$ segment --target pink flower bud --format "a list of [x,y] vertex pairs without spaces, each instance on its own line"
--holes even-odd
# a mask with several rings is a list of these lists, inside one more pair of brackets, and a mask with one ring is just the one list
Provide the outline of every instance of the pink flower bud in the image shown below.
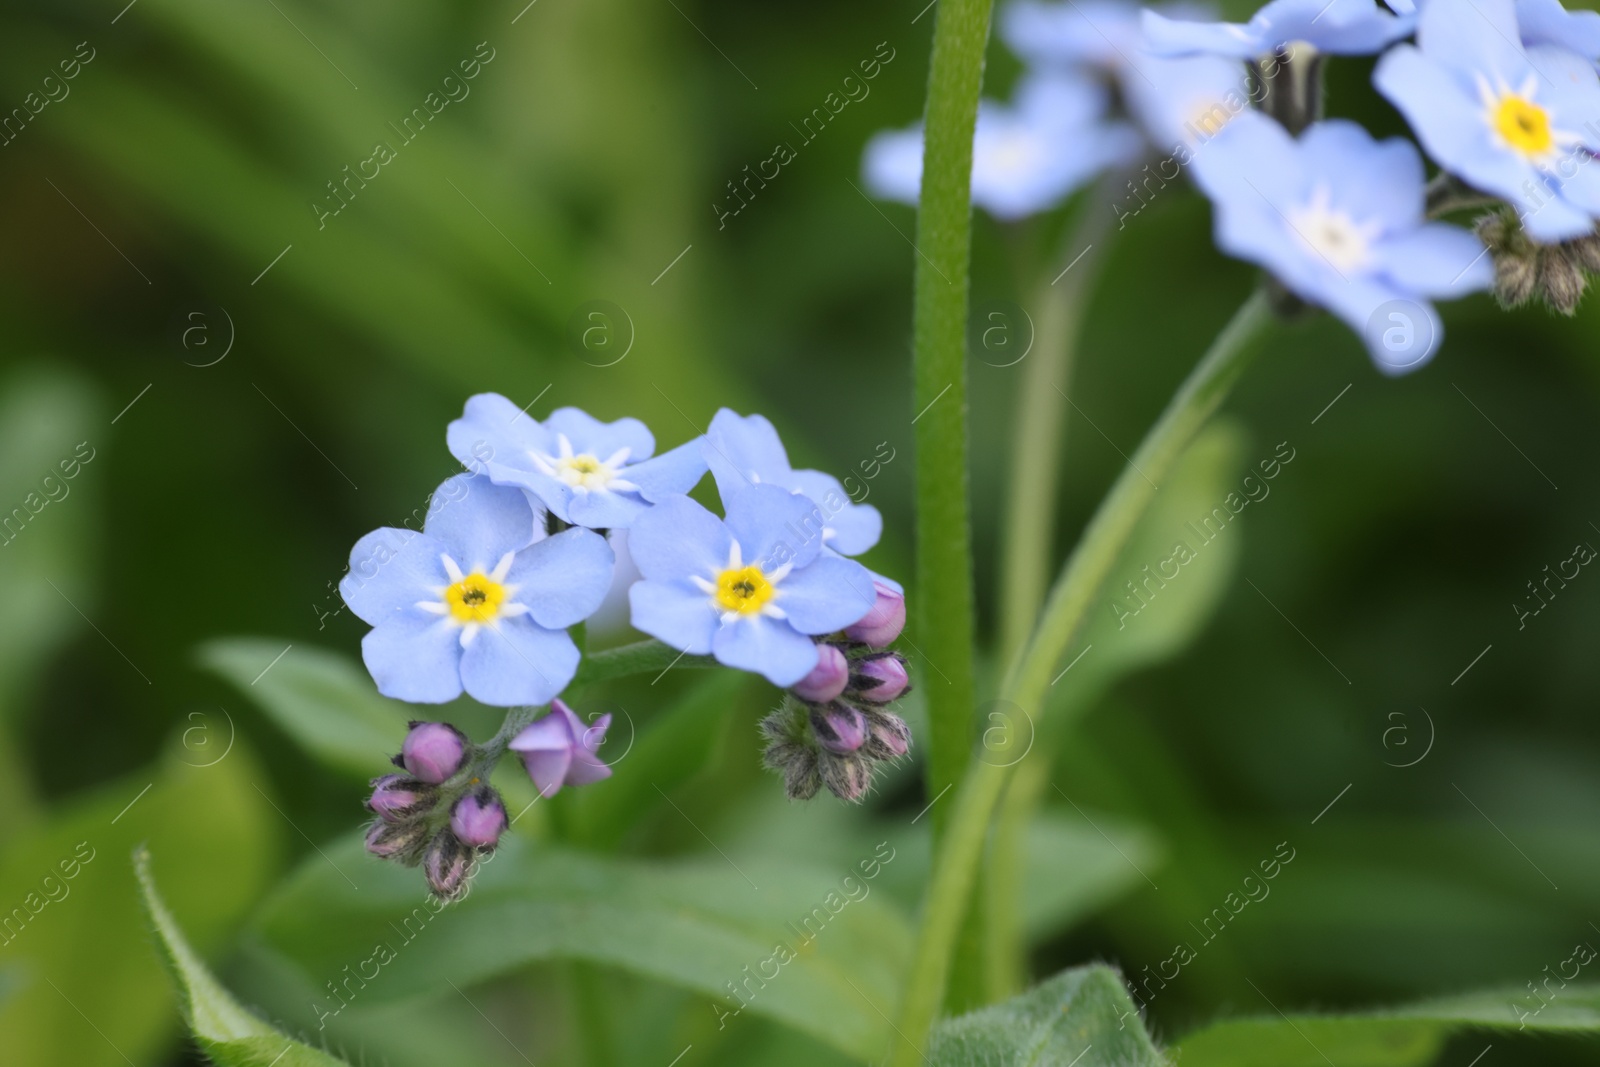
[[436,787],[407,776],[398,774],[390,774],[373,779],[371,783],[374,792],[367,802],[368,808],[388,823],[398,823],[412,820],[425,814],[432,808],[437,799],[438,791]]
[[380,821],[373,824],[366,837],[365,846],[368,852],[381,858],[395,860],[409,866],[415,865],[417,857],[427,838],[427,825],[422,822],[395,824]]
[[415,722],[405,739],[402,750],[402,765],[415,777],[425,783],[438,784],[447,780],[459,770],[466,750],[467,740],[461,732],[449,724],[441,723]]
[[903,694],[908,687],[909,681],[905,661],[898,654],[891,653],[868,658],[859,663],[851,684],[851,695],[863,701],[876,704],[888,704]]
[[904,721],[897,715],[869,707],[864,714],[867,721],[869,736],[862,749],[863,753],[877,760],[892,760],[904,756],[909,750],[911,737],[909,729]]
[[850,705],[839,703],[832,703],[824,707],[812,708],[810,715],[810,721],[818,742],[826,751],[840,755],[852,753],[861,747],[868,735],[866,723],[860,711]]
[[864,643],[876,648],[885,648],[898,637],[905,625],[906,611],[904,596],[881,582],[873,582],[877,596],[875,603],[861,619],[844,630],[850,640]]
[[803,679],[792,687],[792,691],[803,700],[814,703],[828,703],[837,698],[843,691],[849,679],[849,665],[842,651],[832,644],[819,644],[818,649],[819,656],[816,667]]
[[506,811],[497,793],[492,789],[484,787],[461,798],[452,810],[450,826],[457,838],[465,845],[480,849],[492,849],[507,826]]
[[443,900],[454,901],[465,895],[472,868],[472,850],[468,848],[448,829],[439,832],[428,844],[422,858],[423,873],[432,892]]

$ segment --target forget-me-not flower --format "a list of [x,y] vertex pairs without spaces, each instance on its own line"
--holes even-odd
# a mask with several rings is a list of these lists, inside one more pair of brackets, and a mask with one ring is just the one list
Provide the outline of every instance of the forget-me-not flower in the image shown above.
[[1436,313],[1425,298],[1456,296],[1491,285],[1493,267],[1479,239],[1461,228],[1425,220],[1423,166],[1415,147],[1399,138],[1377,142],[1357,124],[1340,119],[1313,124],[1297,141],[1266,115],[1253,111],[1237,117],[1194,161],[1196,180],[1215,204],[1215,237],[1220,249],[1265,267],[1303,300],[1327,308],[1361,333],[1380,369],[1395,374],[1419,366],[1433,354],[1442,333]]
[[723,664],[762,674],[776,686],[789,687],[807,676],[818,663],[819,652],[811,637],[837,631],[863,618],[877,599],[871,574],[858,563],[824,552],[812,502],[777,485],[756,484],[725,495],[726,521],[684,496],[665,499],[640,517],[630,530],[630,551],[644,578],[630,589],[633,626],[687,653],[712,655]]
[[1590,234],[1600,210],[1600,167],[1594,166],[1594,153],[1600,150],[1600,81],[1592,64],[1568,49],[1545,44],[1520,47],[1521,33],[1513,0],[1429,0],[1422,6],[1416,46],[1399,45],[1381,59],[1373,75],[1375,86],[1403,113],[1425,148],[1444,168],[1478,189],[1500,196],[1517,208],[1526,231],[1538,241],[1555,242]]
[[1132,74],[1122,80],[1123,93],[1129,108],[1158,148],[1174,152],[1179,163],[1186,163],[1189,153],[1215,136],[1229,121],[1251,107],[1249,79],[1243,62],[1205,54],[1172,58],[1140,55]]
[[1321,52],[1345,55],[1373,54],[1410,33],[1415,23],[1415,13],[1395,15],[1374,0],[1271,0],[1246,23],[1203,22],[1171,18],[1147,9],[1141,14],[1148,49],[1157,54],[1173,56],[1206,53],[1245,59],[1266,55],[1286,46],[1303,44]]
[[[1029,76],[1018,89],[1014,104],[1006,105],[987,100],[980,102],[973,144],[972,202],[1000,220],[1013,220],[1050,210],[1100,171],[1136,158],[1141,144],[1136,132],[1125,123],[1105,120],[1108,96],[1104,87],[1082,74],[1054,72]],[[920,194],[924,133],[919,125],[907,130],[881,132],[868,143],[863,161],[864,178],[869,188],[881,197],[915,205]]]
[[706,471],[697,439],[652,459],[656,442],[645,424],[631,417],[605,424],[575,407],[556,409],[542,424],[500,394],[486,393],[469,398],[462,418],[451,422],[446,439],[453,455],[473,472],[485,474],[496,483],[526,488],[561,521],[594,529],[625,528],[657,499],[690,490]]
[[602,537],[587,529],[572,529],[544,538],[532,503],[520,488],[495,485],[488,477],[463,474],[448,479],[435,494],[421,533],[383,528],[364,536],[351,551],[351,571],[340,584],[341,595],[357,616],[374,627],[362,641],[363,658],[381,694],[414,703],[443,703],[465,692],[481,703],[497,706],[543,704],[559,694],[575,674],[580,654],[565,628],[583,620],[598,607],[609,585],[614,556]]

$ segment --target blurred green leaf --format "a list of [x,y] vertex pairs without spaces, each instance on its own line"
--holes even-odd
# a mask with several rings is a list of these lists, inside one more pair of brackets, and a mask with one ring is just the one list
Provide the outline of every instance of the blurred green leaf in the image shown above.
[[[577,792],[572,799],[578,831],[586,842],[601,845],[614,845],[639,819],[641,814],[662,804],[659,790],[668,791],[702,772],[720,758],[720,746],[714,742],[723,736],[725,724],[741,689],[749,682],[749,675],[733,671],[714,671],[666,709],[654,716],[626,754],[612,759],[614,763],[625,761],[626,773],[615,775],[604,789]],[[609,736],[615,737],[621,724],[614,722]]]
[[1102,964],[1064,971],[1023,994],[998,1004],[940,1023],[932,1033],[925,1060],[930,1067],[1111,1067],[1162,1067],[1166,1063],[1145,1032],[1138,1013],[1116,972]]
[[71,1067],[109,1067],[156,1060],[175,1026],[170,995],[140,913],[138,888],[126,858],[144,841],[162,854],[173,906],[202,949],[215,946],[230,934],[275,867],[281,821],[255,783],[260,777],[242,746],[235,744],[223,759],[203,768],[183,762],[193,754],[175,746],[161,765],[109,784],[15,838],[0,861],[0,921],[1,952],[25,984],[0,1006],[0,1034],[4,1034],[6,1063]]
[[1600,1034],[1600,984],[1554,989],[1551,1002],[1545,1003],[1525,987],[1430,999],[1407,1007],[1358,1014],[1280,1016],[1222,1021],[1194,1033],[1181,1043],[1182,1064],[1188,1067],[1308,1067],[1333,1061],[1343,1067],[1414,1067],[1431,1062],[1451,1034],[1463,1030],[1499,1032],[1528,1030],[1545,1033]]
[[372,777],[400,747],[415,709],[378,695],[368,675],[347,656],[321,649],[303,646],[273,663],[291,643],[281,639],[231,638],[208,642],[197,651],[200,665],[235,685],[308,752],[329,766],[363,780]]
[[[343,987],[356,1008],[468,986],[546,959],[580,959],[609,965],[706,995],[708,1017],[741,1010],[776,1019],[864,1059],[880,1051],[911,943],[904,916],[868,892],[851,901],[838,876],[824,868],[747,857],[667,863],[625,860],[539,847],[511,837],[481,870],[469,898],[436,913],[416,872],[368,858],[355,836],[310,859],[270,900],[257,920],[253,965],[302,979],[298,989],[283,985],[273,1010],[304,1018],[311,997],[330,1011],[337,1005],[323,989],[351,973],[377,970],[358,985]],[[381,945],[392,958],[380,965],[375,954]]]
[[95,496],[106,471],[94,465],[113,430],[104,420],[94,389],[81,377],[60,369],[36,367],[11,371],[0,388],[0,520],[10,520],[0,527],[0,588],[5,590],[7,610],[0,614],[0,718],[15,706],[18,687],[47,661],[46,653],[72,629],[85,624],[73,604],[88,608],[88,566],[100,517]]
[[205,1054],[221,1067],[334,1067],[344,1062],[285,1036],[248,1012],[220,985],[186,941],[177,922],[160,897],[151,870],[151,853],[142,847],[134,855],[134,865],[146,914],[160,940],[164,960],[170,968],[190,1033]]

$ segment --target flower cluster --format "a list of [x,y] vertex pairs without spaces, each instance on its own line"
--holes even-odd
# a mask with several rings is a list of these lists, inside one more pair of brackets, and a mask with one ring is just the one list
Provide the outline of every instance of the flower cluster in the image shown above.
[[414,722],[394,763],[407,773],[385,775],[374,779],[367,806],[377,816],[365,838],[368,852],[411,866],[421,865],[429,887],[440,899],[458,900],[468,891],[474,858],[492,851],[507,826],[507,813],[499,794],[479,777],[480,755],[460,731],[445,723]]
[[[1142,129],[1161,159],[1127,183],[1139,205],[1185,170],[1214,205],[1216,242],[1222,250],[1266,268],[1287,294],[1335,314],[1361,334],[1379,369],[1392,375],[1419,367],[1436,353],[1443,331],[1432,301],[1492,287],[1507,306],[1538,296],[1569,315],[1600,260],[1594,251],[1600,207],[1600,168],[1588,167],[1600,151],[1600,13],[1567,11],[1554,0],[1271,0],[1245,23],[1215,22],[1190,9],[1141,10],[1120,0],[1017,0],[1002,14],[1001,35],[1026,64],[1017,108],[1001,117],[982,111],[974,144],[973,201],[1003,219],[1050,209],[1093,172],[1128,160],[1112,99]],[[1322,118],[1321,81],[1324,58],[1379,54],[1373,84],[1399,111],[1443,174],[1425,184],[1422,154],[1405,139],[1376,140],[1352,122]],[[866,149],[866,178],[881,196],[914,201],[920,172],[920,133],[882,133]],[[1456,209],[1486,202],[1500,205],[1471,231],[1431,219]],[[1041,93],[1033,87],[1046,80],[1089,86],[1075,93]],[[1053,175],[1063,154],[1079,162],[1069,181]],[[1114,91],[1090,101],[1096,84]],[[1120,220],[1138,212],[1112,206]]]
[[[518,754],[542,796],[607,778],[613,771],[599,756],[610,716],[587,726],[560,697],[574,679],[583,653],[567,630],[594,615],[623,574],[639,573],[626,591],[633,626],[676,650],[756,673],[797,694],[785,700],[822,709],[786,738],[822,760],[858,753],[885,760],[905,754],[910,736],[901,719],[881,709],[907,689],[906,661],[888,649],[905,623],[903,589],[850,558],[876,545],[883,521],[875,507],[852,502],[838,480],[817,470],[795,469],[770,421],[721,409],[705,434],[657,456],[652,433],[636,418],[604,423],[575,408],[561,408],[541,422],[496,393],[472,397],[446,434],[450,451],[467,468],[433,493],[421,530],[379,528],[358,541],[339,591],[354,613],[372,627],[362,641],[363,659],[382,694],[413,703],[445,703],[465,694],[484,705],[550,709],[539,718],[513,711],[500,737],[479,748],[448,723],[416,724],[398,761],[408,773],[377,779],[369,805],[379,817],[367,838],[370,852],[421,866],[436,894],[452,899],[464,890],[473,854],[491,848],[505,826],[505,807],[484,782],[504,751]],[[710,472],[722,502],[720,517],[687,495]],[[869,768],[833,791],[858,801],[871,783]],[[631,557],[631,567],[618,567],[619,551]]]

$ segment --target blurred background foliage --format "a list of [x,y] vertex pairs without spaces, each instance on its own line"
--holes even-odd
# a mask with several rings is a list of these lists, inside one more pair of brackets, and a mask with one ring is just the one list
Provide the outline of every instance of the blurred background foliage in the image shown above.
[[[870,133],[919,114],[931,22],[920,2],[754,6],[720,1],[81,0],[9,4],[0,34],[3,109],[30,94],[86,41],[94,58],[0,150],[0,508],[61,493],[43,479],[85,442],[93,454],[67,489],[0,549],[0,909],[10,910],[85,841],[95,857],[0,952],[0,1038],[7,1063],[186,1063],[193,1057],[138,910],[130,853],[146,841],[169,904],[195,945],[249,1004],[319,1042],[305,987],[332,975],[362,923],[420,895],[351,846],[364,777],[380,772],[406,714],[373,696],[354,663],[361,627],[333,597],[350,546],[363,531],[400,522],[451,468],[444,425],[470,393],[646,419],[664,446],[689,438],[724,404],[778,423],[798,462],[844,473],[895,450],[871,486],[887,535],[871,562],[909,580],[911,211],[862,196],[858,152]],[[1153,601],[1147,647],[1086,661],[1036,824],[1021,912],[1036,977],[1091,959],[1156,969],[1281,841],[1297,858],[1251,907],[1149,1000],[1149,1022],[1163,1041],[1216,1016],[1342,1007],[1499,984],[1516,990],[1597,936],[1600,580],[1583,573],[1522,629],[1512,604],[1581,542],[1600,544],[1593,443],[1600,370],[1593,310],[1503,313],[1486,296],[1451,304],[1436,364],[1403,380],[1380,379],[1353,334],[1325,318],[1285,327],[1120,569],[1128,579],[1284,441],[1296,457],[1207,553],[1204,578]],[[397,981],[351,1014],[330,1040],[355,1063],[578,1062],[579,1029],[615,1038],[591,1063],[859,1063],[882,1024],[835,988],[849,975],[890,1006],[927,862],[914,768],[902,772],[862,812],[825,799],[797,808],[756,764],[762,687],[674,677],[614,687],[596,705],[629,711],[642,746],[606,785],[538,809],[460,928],[411,964],[433,983]],[[1251,273],[1212,249],[1206,206],[1187,188],[1162,188],[1104,247],[1068,417],[1059,545],[1064,555],[1094,504],[1205,342],[1247,292]],[[781,917],[794,917],[880,840],[895,841],[873,908],[852,913],[851,943],[720,1031],[715,993]],[[994,554],[1018,371],[977,354],[970,365],[979,609],[994,618]],[[977,219],[977,308],[1024,301],[1060,219],[1007,228]],[[621,916],[644,901],[685,926],[655,946],[626,940],[580,963],[538,931],[583,915],[593,893]],[[795,128],[881,41],[894,51],[867,95],[807,143]],[[388,126],[434,93],[482,41],[492,51],[467,96],[448,104],[410,144]],[[1333,63],[1334,112],[1399,133],[1399,119],[1375,103],[1368,62]],[[312,206],[377,140],[398,156],[320,228]],[[755,874],[769,863],[810,865],[751,905],[706,838]],[[727,186],[787,141],[797,156],[736,216]],[[1508,1057],[1593,1062],[1592,1046],[1496,1036]],[[615,306],[598,356],[575,341],[599,300]],[[988,83],[996,93],[1016,74],[997,47]],[[494,717],[467,706],[448,713],[482,735]],[[1113,653],[1121,636],[1108,603],[1097,631]],[[1467,1063],[1477,1043],[1458,1039],[1439,1062]]]

